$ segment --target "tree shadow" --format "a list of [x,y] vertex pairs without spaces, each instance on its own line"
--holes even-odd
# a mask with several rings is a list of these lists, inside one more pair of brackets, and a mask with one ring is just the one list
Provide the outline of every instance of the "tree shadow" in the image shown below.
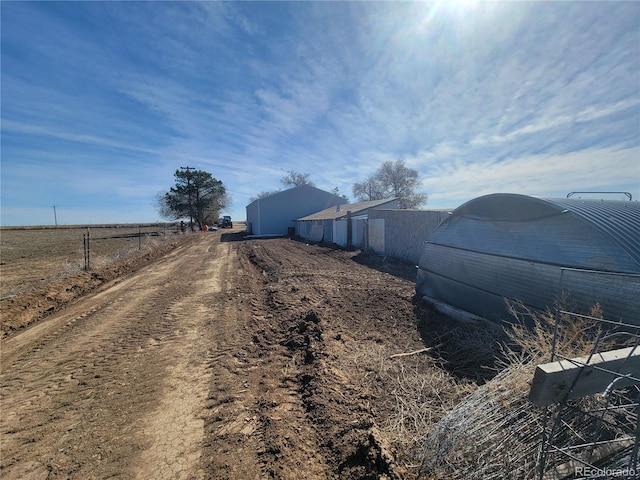
[[384,257],[364,252],[360,252],[352,258],[354,261],[359,264],[403,279],[412,282],[416,281],[417,268],[414,264],[389,257]]
[[247,231],[239,231],[241,232],[236,232],[222,233],[220,239],[221,242],[232,242],[243,241],[247,235]]
[[412,300],[417,328],[425,346],[430,349],[429,355],[445,370],[451,375],[461,380],[471,381],[481,385],[492,379],[500,369],[499,365],[504,353],[502,346],[507,339],[503,329],[499,326],[490,322],[464,323],[457,321],[438,311],[417,293]]

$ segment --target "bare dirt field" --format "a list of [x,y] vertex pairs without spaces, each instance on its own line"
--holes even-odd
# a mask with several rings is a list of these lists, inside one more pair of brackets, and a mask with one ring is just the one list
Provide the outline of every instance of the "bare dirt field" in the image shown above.
[[114,226],[87,226],[33,227],[4,227],[0,229],[0,268],[2,279],[0,298],[5,298],[21,294],[60,278],[76,273],[84,269],[84,237],[88,235],[91,239],[90,246],[90,267],[97,269],[158,245],[165,240],[175,238],[176,226],[159,224],[153,225],[148,224],[141,226],[130,225]]
[[[2,314],[1,331],[2,337],[24,328],[53,312],[58,310],[76,298],[85,295],[106,282],[133,272],[174,248],[178,242],[185,240],[188,236],[176,234],[175,229],[162,225],[123,226],[80,227],[42,227],[0,228],[0,310]],[[85,271],[84,238],[87,234],[91,236],[88,260],[90,271]]]
[[82,272],[35,287],[26,293],[2,298],[1,382],[0,475],[3,479],[95,478],[152,479],[319,479],[414,478],[418,470],[415,453],[422,438],[417,423],[432,425],[475,386],[472,382],[450,374],[428,355],[421,354],[390,358],[394,354],[411,352],[441,343],[437,332],[423,325],[434,316],[414,300],[413,268],[352,252],[285,239],[248,240],[238,231],[190,234],[95,271]]

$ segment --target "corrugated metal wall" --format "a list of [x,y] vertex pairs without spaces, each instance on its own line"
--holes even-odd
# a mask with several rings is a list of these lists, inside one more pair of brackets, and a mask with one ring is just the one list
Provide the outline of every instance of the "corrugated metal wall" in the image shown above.
[[343,198],[310,186],[304,185],[299,187],[292,188],[255,201],[246,207],[248,224],[252,226],[252,233],[257,235],[278,234],[287,235],[289,227],[294,227],[294,220],[335,205],[345,203]]
[[247,217],[247,231],[249,234],[260,235],[261,233],[260,209],[260,205],[259,201],[255,201],[246,207]]
[[374,253],[378,255],[385,255],[385,218],[369,218],[368,223],[368,248]]
[[607,320],[623,320],[629,323],[640,324],[639,309],[640,275],[625,273],[616,273],[570,268],[471,251],[454,249],[441,245],[427,244],[425,250],[428,260],[422,259],[421,266],[426,260],[429,270],[420,269],[416,288],[421,294],[437,299],[486,318],[508,318],[505,311],[505,298],[522,301],[529,306],[540,309],[553,308],[557,300],[566,295],[568,307],[587,314],[594,304],[599,303]]
[[416,286],[418,292],[487,318],[509,318],[506,312],[504,298],[519,300],[538,309],[553,308],[557,300],[567,293],[570,308],[586,314],[596,302],[601,305],[605,318],[640,324],[640,258],[636,255],[640,241],[640,204],[629,202],[592,202],[592,209],[588,201],[542,200],[520,195],[495,194],[473,200],[460,207],[429,237],[420,260]]
[[[366,236],[367,218],[352,218],[352,246],[358,248],[364,248],[365,246]],[[333,242],[343,247],[347,247],[347,227],[348,221],[345,219],[340,219],[333,222]]]
[[348,223],[346,219],[339,219],[332,222],[333,231],[332,234],[333,242],[343,247],[347,246],[347,229]]
[[369,237],[371,241],[371,247],[376,254],[388,256],[412,263],[417,264],[423,251],[426,238],[432,232],[449,216],[449,212],[445,211],[411,210],[371,210],[369,214]]

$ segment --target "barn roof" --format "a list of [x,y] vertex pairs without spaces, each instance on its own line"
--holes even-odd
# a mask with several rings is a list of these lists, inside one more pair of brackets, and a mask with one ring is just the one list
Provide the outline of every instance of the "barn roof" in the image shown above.
[[252,205],[258,203],[264,203],[265,199],[267,201],[274,198],[290,196],[294,194],[304,194],[310,192],[315,192],[320,194],[324,194],[329,197],[341,198],[331,193],[313,186],[305,184],[282,190],[276,191],[264,197],[258,198],[248,205]]
[[348,211],[350,211],[352,215],[356,215],[369,209],[385,205],[385,204],[393,202],[397,200],[397,197],[388,199],[368,201],[350,204],[345,204],[328,208],[316,213],[297,219],[298,221],[321,220],[335,220],[346,216]]

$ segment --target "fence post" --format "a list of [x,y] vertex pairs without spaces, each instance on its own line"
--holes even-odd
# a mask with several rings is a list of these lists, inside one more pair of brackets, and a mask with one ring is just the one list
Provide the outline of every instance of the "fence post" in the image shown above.
[[139,240],[139,252],[141,249],[141,227],[139,226],[138,238]]
[[84,268],[87,272],[90,268],[90,237],[89,228],[87,228],[87,233],[83,235],[83,242],[84,264]]

